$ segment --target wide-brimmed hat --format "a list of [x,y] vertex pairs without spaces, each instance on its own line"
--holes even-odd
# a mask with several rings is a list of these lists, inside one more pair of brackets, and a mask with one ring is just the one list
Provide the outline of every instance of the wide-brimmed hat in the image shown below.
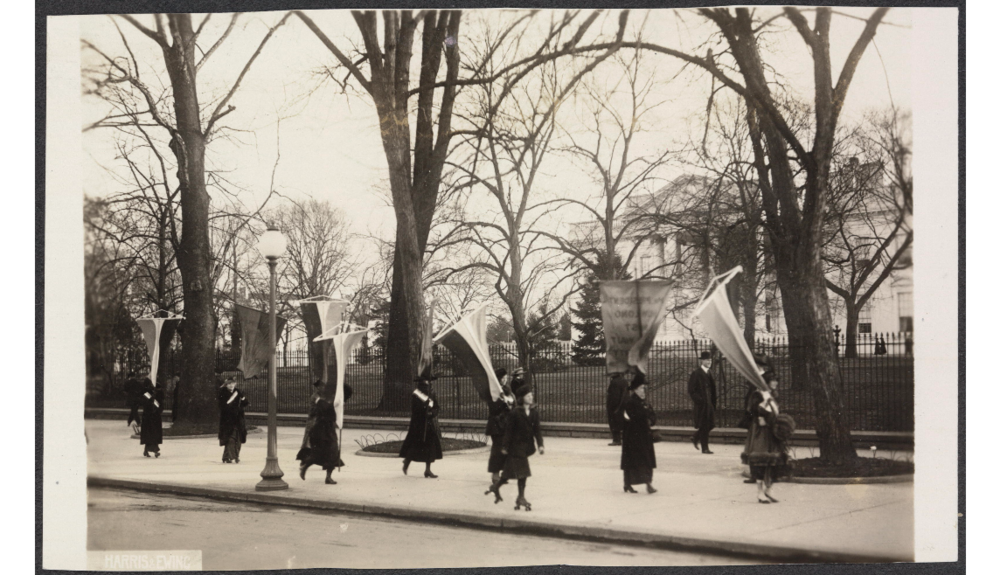
[[699,359],[702,360],[711,359],[711,352],[709,351],[705,351],[701,352],[700,357]]

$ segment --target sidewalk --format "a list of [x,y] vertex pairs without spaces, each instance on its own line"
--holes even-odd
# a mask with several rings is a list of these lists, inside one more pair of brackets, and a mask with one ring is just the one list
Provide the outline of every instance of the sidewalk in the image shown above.
[[913,484],[821,485],[778,483],[773,492],[781,503],[762,506],[756,502],[756,486],[742,483],[739,445],[713,445],[714,455],[703,455],[686,443],[656,443],[658,467],[654,476],[655,495],[622,493],[619,449],[607,446],[608,440],[553,437],[546,440],[546,454],[531,457],[532,473],[526,495],[533,506],[532,512],[514,511],[516,484],[503,487],[504,502],[494,505],[492,497],[483,494],[490,481],[486,469],[487,451],[447,455],[432,466],[439,479],[424,479],[422,463],[412,464],[409,477],[402,474],[400,459],[358,456],[355,439],[378,432],[368,429],[344,429],[342,457],[347,465],[333,475],[339,485],[324,485],[322,469],[311,468],[306,481],[299,480],[295,455],[302,439],[302,428],[278,428],[278,459],[290,488],[282,492],[255,492],[266,453],[266,433],[250,433],[238,465],[221,463],[222,449],[214,438],[166,439],[160,459],[142,458],[142,448],[124,422],[88,420],[88,484],[330,510],[344,511],[603,541],[750,555],[777,561],[911,561],[913,556]]

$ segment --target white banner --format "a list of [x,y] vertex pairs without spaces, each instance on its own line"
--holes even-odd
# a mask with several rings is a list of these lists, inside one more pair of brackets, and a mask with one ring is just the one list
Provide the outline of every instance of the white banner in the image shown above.
[[435,338],[434,343],[441,343],[460,359],[471,374],[474,386],[482,399],[495,401],[500,397],[501,387],[492,366],[486,334],[487,323],[485,305],[471,313],[464,316],[451,326],[443,331]]
[[352,350],[368,333],[368,329],[359,329],[355,331],[345,331],[352,327],[348,324],[342,324],[331,329],[332,334],[324,334],[313,341],[331,340],[335,355],[337,371],[335,397],[333,403],[336,413],[336,424],[338,429],[343,429],[344,393],[344,388],[346,368]]
[[742,271],[742,267],[739,266],[712,280],[715,285],[710,285],[709,292],[695,310],[694,314],[700,321],[712,340],[738,372],[759,389],[769,391],[768,387],[758,370],[752,353],[743,336],[743,331],[738,324],[727,296],[725,286],[734,275]]
[[136,320],[143,334],[150,359],[150,379],[155,387],[157,384],[157,375],[161,344],[160,340],[164,323],[168,321],[178,321],[183,318],[175,316],[163,318],[151,317],[144,317]]

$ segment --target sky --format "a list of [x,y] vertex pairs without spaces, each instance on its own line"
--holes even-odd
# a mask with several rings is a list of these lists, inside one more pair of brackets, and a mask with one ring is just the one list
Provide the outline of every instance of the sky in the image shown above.
[[[207,162],[244,190],[241,199],[251,211],[264,199],[274,177],[274,188],[289,198],[327,200],[344,212],[354,235],[392,238],[395,218],[387,198],[387,171],[374,105],[355,83],[345,93],[323,77],[322,69],[333,61],[332,55],[299,19],[293,17],[279,29],[251,68],[231,103],[237,108],[225,118],[226,125],[237,129],[210,143]],[[635,144],[644,154],[679,148],[701,129],[700,121],[711,84],[708,75],[690,67],[683,71],[679,62],[665,55],[645,55],[644,68],[658,81],[655,97],[664,103],[649,115]],[[860,62],[841,117],[844,124],[859,120],[866,111],[891,105],[909,108],[910,38],[909,11],[893,9]],[[231,35],[198,74],[202,104],[220,98],[270,27],[284,14],[265,12],[242,15]],[[700,46],[715,28],[692,11],[654,10],[632,12],[628,37],[641,33],[643,41],[705,54]],[[801,39],[785,19],[778,19],[764,40],[765,60],[785,79],[781,87],[807,101],[812,93],[811,59]],[[119,189],[107,171],[122,168],[114,152],[115,132],[106,128],[84,132],[84,193],[100,197]],[[536,186],[537,197],[595,197],[597,188],[578,164],[558,155],[548,157]],[[840,8],[832,23],[831,48],[835,77],[863,26],[862,20],[872,9]],[[308,14],[345,53],[360,42],[360,36],[348,11],[312,11]],[[105,16],[81,17],[81,37],[110,55],[126,55],[112,18]],[[152,64],[142,70],[145,81],[155,82],[162,57],[156,44],[119,18],[118,22],[138,60]],[[485,24],[518,15],[515,11],[466,11],[459,43],[475,36]],[[95,97],[82,97],[84,126],[103,116],[107,105]],[[565,131],[575,131],[585,110],[572,104],[561,107],[559,120]],[[203,38],[217,39],[228,23],[230,16],[216,13],[205,27]],[[666,165],[659,174],[664,183],[691,170],[679,160]],[[494,214],[487,197],[472,193],[469,210]],[[595,82],[613,82],[620,70],[604,64],[594,73]],[[585,218],[580,211],[564,210],[553,225],[560,226]],[[597,20],[602,32],[612,33],[618,20],[616,11]],[[83,68],[101,61],[91,50],[82,50]],[[778,12],[778,7],[759,7],[762,16]],[[152,15],[136,17],[152,27]]]

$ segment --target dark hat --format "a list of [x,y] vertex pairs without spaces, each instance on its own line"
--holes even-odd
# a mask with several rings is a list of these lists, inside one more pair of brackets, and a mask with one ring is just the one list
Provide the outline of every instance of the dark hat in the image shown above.
[[759,366],[770,367],[770,360],[765,355],[761,354],[757,354],[753,354],[755,363]]
[[700,360],[711,359],[711,352],[709,351],[702,351],[700,355]]
[[321,379],[317,379],[313,384],[312,383],[313,387],[321,387],[325,384],[324,383]]
[[646,384],[646,378],[643,372],[640,371],[635,374],[629,386],[629,390],[634,390]]
[[519,399],[532,392],[533,390],[530,385],[523,385],[519,387],[514,391],[515,396]]
[[770,369],[769,369],[763,373],[762,376],[765,382],[770,382],[777,379],[776,372]]
[[503,367],[501,367],[497,369],[496,368],[495,373],[497,379],[501,379],[507,375],[507,370]]

